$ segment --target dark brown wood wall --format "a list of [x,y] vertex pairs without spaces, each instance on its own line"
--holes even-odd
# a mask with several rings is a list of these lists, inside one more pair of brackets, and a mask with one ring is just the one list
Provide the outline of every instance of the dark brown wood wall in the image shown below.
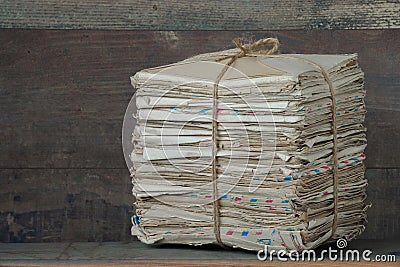
[[[369,224],[362,238],[379,239],[400,239],[400,156],[400,28],[399,19],[393,14],[399,7],[399,1],[372,1],[374,8],[368,11],[365,6],[368,1],[347,1],[347,13],[340,12],[333,7],[342,1],[299,1],[291,10],[298,13],[286,20],[282,19],[284,12],[278,3],[286,1],[271,1],[281,17],[266,12],[264,18],[247,6],[241,15],[233,16],[238,9],[236,1],[227,1],[233,13],[222,12],[222,19],[217,21],[215,11],[204,4],[189,4],[175,1],[159,2],[140,1],[135,4],[128,1],[100,2],[99,7],[93,7],[93,1],[46,1],[34,6],[34,1],[0,1],[3,5],[0,14],[0,87],[0,242],[79,241],[102,241],[131,240],[129,232],[133,201],[129,174],[124,161],[121,145],[121,131],[124,112],[134,92],[129,83],[129,76],[141,69],[174,62],[198,54],[232,47],[231,39],[238,36],[248,40],[268,36],[278,37],[281,42],[281,53],[357,53],[366,77],[367,109],[366,125],[368,129],[367,170],[369,200],[373,205],[369,212]],[[182,29],[229,29],[229,31],[179,31]],[[320,24],[336,30],[310,29]],[[355,15],[353,21],[345,21],[352,11]],[[207,11],[211,19],[194,11]],[[239,22],[254,15],[253,21]],[[354,12],[358,3],[362,13]],[[161,31],[153,29],[175,29],[172,31]],[[259,7],[267,8],[259,2],[255,2]],[[101,11],[108,13],[103,19]],[[86,27],[95,30],[78,30]],[[356,28],[364,30],[350,30],[346,28]],[[109,30],[115,28],[132,30]],[[368,18],[365,12],[372,12]]]

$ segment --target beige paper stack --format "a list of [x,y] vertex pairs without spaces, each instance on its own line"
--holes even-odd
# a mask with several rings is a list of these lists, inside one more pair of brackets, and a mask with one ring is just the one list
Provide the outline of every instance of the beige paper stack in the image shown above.
[[[323,243],[340,238],[352,239],[364,231],[366,218],[364,166],[366,139],[363,123],[365,114],[363,73],[357,62],[357,55],[302,55],[298,54],[264,55],[250,51],[235,60],[215,88],[215,82],[232,56],[240,54],[239,48],[215,53],[202,55],[174,64],[140,71],[132,77],[132,84],[136,88],[137,122],[133,136],[134,150],[131,155],[132,162],[133,192],[137,200],[132,232],[144,243],[178,243],[198,245],[218,242],[228,246],[258,251],[268,244],[272,249],[298,250],[311,249]],[[213,177],[213,108],[217,117],[216,138],[216,177]],[[218,106],[213,105],[214,90],[218,90]]]

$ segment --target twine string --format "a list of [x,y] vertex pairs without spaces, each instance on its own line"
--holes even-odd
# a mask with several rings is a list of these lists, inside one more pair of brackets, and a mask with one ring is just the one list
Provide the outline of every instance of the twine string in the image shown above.
[[310,60],[293,56],[287,55],[278,55],[274,57],[294,59],[309,64],[313,66],[319,70],[328,86],[332,103],[331,105],[332,121],[331,125],[333,137],[333,146],[332,150],[333,164],[333,199],[334,202],[332,226],[331,228],[332,230],[331,234],[329,238],[333,238],[335,234],[337,229],[338,215],[338,188],[339,172],[338,149],[337,126],[337,119],[336,115],[337,109],[336,102],[336,98],[332,82],[329,77],[328,73],[324,70],[322,66]]
[[[241,45],[237,37],[232,41],[240,51],[236,54],[223,57],[216,59],[217,62],[229,59],[217,77],[214,83],[213,92],[212,119],[212,141],[213,145],[212,154],[212,171],[213,193],[213,213],[214,231],[217,243],[223,247],[225,247],[221,239],[220,230],[221,221],[220,212],[220,198],[218,194],[217,180],[218,176],[217,169],[217,150],[218,146],[217,141],[217,128],[218,124],[217,119],[219,83],[230,67],[234,64],[237,59],[250,54],[271,55],[277,52],[279,48],[279,41],[275,38],[267,38],[261,39],[251,44]],[[333,213],[334,217],[332,223],[332,230],[330,238],[333,238],[337,228],[338,202],[338,181],[339,177],[338,162],[338,156],[337,158],[338,148],[337,132],[336,101],[335,94],[333,85],[326,71],[319,65],[307,59],[286,55],[275,55],[271,57],[288,58],[302,61],[312,65],[318,69],[323,76],[329,88],[332,104],[331,106],[332,118],[333,150],[333,188],[334,208]],[[258,48],[264,45],[272,45],[272,49],[266,49],[262,50]]]
[[[222,240],[221,241],[220,228],[221,221],[220,214],[220,198],[218,194],[217,181],[218,176],[217,169],[217,131],[218,121],[217,123],[218,97],[219,83],[230,67],[239,58],[246,56],[247,54],[254,53],[269,55],[274,53],[278,50],[279,46],[279,41],[274,38],[269,38],[261,39],[257,41],[250,45],[241,45],[237,37],[232,41],[240,50],[240,52],[233,55],[217,59],[216,62],[226,59],[231,58],[225,65],[217,77],[214,83],[213,92],[212,121],[212,141],[213,145],[212,154],[212,172],[213,194],[213,213],[214,231],[217,243],[224,247]],[[273,45],[272,49],[259,50],[258,48],[263,45]]]

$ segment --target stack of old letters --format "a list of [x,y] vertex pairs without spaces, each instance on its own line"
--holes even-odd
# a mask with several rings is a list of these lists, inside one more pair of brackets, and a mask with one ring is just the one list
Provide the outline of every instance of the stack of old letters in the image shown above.
[[[139,71],[131,79],[136,90],[137,122],[133,135],[134,150],[131,155],[132,162],[133,192],[136,198],[136,214],[133,218],[132,233],[145,243],[178,243],[198,245],[216,242],[217,230],[224,245],[252,250],[258,250],[268,244],[273,249],[300,250],[314,248],[322,243],[341,238],[352,239],[364,231],[366,219],[364,165],[366,141],[365,128],[362,124],[365,116],[364,95],[364,78],[355,54],[345,55],[304,55],[298,54],[264,55],[250,53],[236,60],[218,83],[218,107],[213,106],[214,83],[229,59],[216,60],[239,53],[239,48],[225,51],[197,56],[175,64]],[[212,150],[213,108],[217,114],[217,152],[216,157],[217,175],[216,184],[218,195],[213,190]],[[216,230],[214,206],[218,198],[219,225]]]

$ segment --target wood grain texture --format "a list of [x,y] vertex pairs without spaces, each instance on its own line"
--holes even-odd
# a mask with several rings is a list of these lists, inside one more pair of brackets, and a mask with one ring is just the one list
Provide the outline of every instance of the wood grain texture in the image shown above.
[[368,216],[368,222],[366,230],[360,237],[362,239],[400,239],[400,216],[399,212],[400,196],[400,169],[367,169],[366,173],[366,177],[368,180],[368,184],[367,193],[368,197],[366,202],[372,205],[368,210],[367,214]]
[[69,241],[104,241],[131,240],[130,231],[131,224],[130,218],[133,214],[133,203],[134,199],[131,193],[131,183],[128,170],[124,169],[84,169],[56,169],[1,169],[0,174],[0,242],[37,242],[48,241],[52,242]]
[[349,0],[345,1],[337,0],[315,1],[310,0],[304,1],[280,0],[266,1],[262,0],[250,1],[235,0],[223,1],[214,0],[208,1],[195,1],[159,0],[155,1],[143,0],[134,1],[128,0],[103,1],[93,0],[71,0],[67,1],[51,0],[0,0],[1,9],[0,14],[0,27],[7,28],[35,28],[80,29],[137,29],[168,30],[246,30],[313,29],[383,29],[400,27],[400,5],[398,0],[378,0],[374,1],[362,0]]
[[248,41],[267,36],[275,36],[281,40],[281,53],[349,53],[358,52],[360,64],[366,74],[368,145],[366,153],[368,170],[370,202],[374,203],[369,213],[369,226],[362,238],[400,238],[398,209],[400,181],[400,147],[398,141],[400,137],[400,69],[400,30],[335,30],[251,31],[134,31],[44,30],[1,29],[0,34],[0,136],[1,144],[0,169],[0,241],[105,241],[129,239],[130,216],[132,201],[130,180],[121,149],[121,131],[123,116],[127,105],[134,92],[129,81],[129,76],[141,69],[171,63],[201,53],[220,50],[232,47],[231,38],[238,36]]
[[134,91],[129,82],[129,76],[141,69],[171,63],[201,53],[220,50],[232,47],[231,39],[236,36],[249,40],[267,36],[276,36],[281,40],[281,53],[349,53],[358,52],[360,65],[365,72],[367,96],[367,112],[366,123],[368,130],[367,165],[371,168],[400,168],[400,142],[400,93],[398,89],[400,85],[400,30],[320,31],[316,30],[302,31],[245,32],[217,31],[184,32],[144,31],[73,31],[51,30],[12,30],[2,29],[0,33],[0,110],[0,135],[3,141],[0,156],[0,168],[125,168],[121,145],[121,131],[124,112]]
[[[104,266],[109,267],[156,266],[160,267],[167,266],[264,266],[270,267],[277,266],[305,266],[305,261],[295,261],[287,258],[288,261],[279,260],[275,255],[273,259],[260,262],[257,258],[257,252],[235,249],[224,249],[216,245],[195,246],[185,245],[175,245],[151,246],[138,242],[66,242],[64,243],[37,243],[33,244],[21,243],[8,244],[0,243],[0,265],[5,266],[21,266],[25,267],[32,266],[38,267],[47,266],[78,266],[85,267]],[[399,266],[392,260],[400,260],[398,252],[399,240],[356,240],[349,242],[343,253],[344,258],[349,250],[357,249],[361,252],[367,249],[373,252],[369,257],[372,261],[365,261],[360,254],[361,261],[330,261],[328,253],[321,254],[323,249],[336,249],[335,244],[326,245],[316,250],[316,255],[324,257],[324,261],[307,261],[308,255],[304,254],[308,266],[391,266]],[[395,259],[391,259],[393,265],[385,265],[383,261],[378,264],[373,261],[377,255],[394,255]]]

